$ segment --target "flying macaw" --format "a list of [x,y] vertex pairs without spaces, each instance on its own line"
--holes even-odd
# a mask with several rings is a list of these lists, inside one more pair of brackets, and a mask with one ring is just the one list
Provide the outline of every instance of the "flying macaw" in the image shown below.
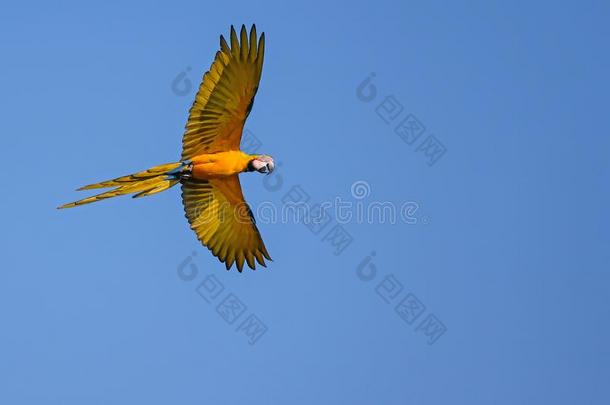
[[121,195],[134,193],[134,198],[152,195],[166,190],[180,182],[182,189],[182,198],[186,218],[202,244],[208,248],[229,270],[234,262],[241,273],[245,261],[251,269],[255,269],[255,260],[266,268],[264,258],[271,260],[255,222],[252,212],[244,200],[238,175],[243,172],[271,173],[274,169],[274,161],[270,155],[250,155],[240,151],[240,142],[245,121],[251,111],[262,73],[265,39],[264,32],[258,39],[255,26],[251,26],[250,35],[242,24],[239,40],[233,25],[230,32],[230,48],[224,37],[220,35],[220,47],[210,68],[204,75],[194,102],[190,110],[183,139],[182,157],[179,162],[159,165],[144,171],[85,186],[78,190],[114,188],[109,191],[58,207],[69,208]]

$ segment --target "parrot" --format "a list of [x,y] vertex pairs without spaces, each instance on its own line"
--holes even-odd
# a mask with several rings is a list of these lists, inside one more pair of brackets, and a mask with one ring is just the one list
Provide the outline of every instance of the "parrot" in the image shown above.
[[182,140],[182,152],[180,161],[155,166],[143,171],[84,186],[77,190],[111,189],[99,194],[59,206],[58,209],[71,208],[130,193],[133,198],[145,197],[165,191],[180,183],[185,216],[200,242],[229,270],[235,265],[241,274],[245,262],[251,270],[256,270],[256,262],[266,268],[265,259],[272,261],[255,221],[252,211],[246,202],[240,185],[239,174],[247,172],[272,173],[276,167],[271,155],[260,154],[250,155],[240,150],[240,143],[245,122],[251,111],[261,78],[265,46],[265,33],[257,37],[256,26],[252,25],[249,33],[243,24],[238,35],[233,25],[230,29],[229,44],[221,34],[220,47],[209,70],[204,74],[188,116]]

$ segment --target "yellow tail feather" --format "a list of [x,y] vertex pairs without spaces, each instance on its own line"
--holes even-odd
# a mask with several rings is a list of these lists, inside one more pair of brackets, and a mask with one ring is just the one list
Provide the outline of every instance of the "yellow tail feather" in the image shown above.
[[69,208],[94,202],[122,195],[134,193],[133,197],[137,198],[152,195],[161,192],[170,188],[179,182],[179,169],[185,165],[179,162],[155,166],[147,170],[105,181],[88,185],[80,188],[77,190],[85,190],[115,187],[114,189],[86,198],[59,206],[58,209]]

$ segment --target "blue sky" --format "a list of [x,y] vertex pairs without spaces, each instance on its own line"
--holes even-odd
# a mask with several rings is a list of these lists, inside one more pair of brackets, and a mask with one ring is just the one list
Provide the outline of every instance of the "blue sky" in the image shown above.
[[[15,404],[285,404],[450,404],[601,404],[609,402],[610,329],[608,195],[609,7],[606,2],[442,2],[381,1],[373,2],[145,2],[61,3],[27,2],[4,4],[0,15],[2,172],[3,264],[0,274],[0,403]],[[354,204],[380,202],[416,206],[414,223],[360,223],[331,217],[325,228],[312,230],[301,223],[260,223],[260,228],[274,261],[266,271],[227,272],[197,241],[184,218],[178,188],[138,201],[122,198],[62,212],[54,207],[80,197],[76,187],[178,159],[185,120],[197,85],[217,49],[219,35],[242,23],[254,24],[267,35],[267,51],[260,89],[247,128],[280,165],[272,176],[242,175],[245,196],[254,209],[268,203],[279,208],[298,191],[312,202],[343,200]],[[228,313],[224,304],[234,302],[240,311]],[[429,154],[431,145],[445,153]]]

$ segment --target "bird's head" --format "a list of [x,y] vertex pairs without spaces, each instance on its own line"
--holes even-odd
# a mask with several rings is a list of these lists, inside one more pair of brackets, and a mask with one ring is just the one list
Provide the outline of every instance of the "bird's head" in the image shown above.
[[273,171],[275,167],[274,162],[272,157],[267,155],[258,155],[248,162],[248,171],[256,171],[260,173],[265,173],[269,174]]

